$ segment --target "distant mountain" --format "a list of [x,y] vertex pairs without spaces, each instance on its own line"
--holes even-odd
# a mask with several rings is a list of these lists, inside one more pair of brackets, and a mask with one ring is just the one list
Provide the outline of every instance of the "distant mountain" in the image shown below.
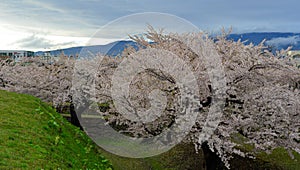
[[[269,32],[265,32],[261,33],[250,33],[236,34],[232,34],[228,35],[227,39],[237,41],[241,38],[241,41],[246,41],[245,44],[254,43],[252,44],[257,45],[265,39],[265,45],[270,47],[273,51],[287,48],[291,45],[293,50],[300,50],[300,33],[289,33]],[[121,54],[124,49],[128,46],[132,46],[137,49],[137,43],[132,41],[117,41],[106,45],[85,46],[75,47],[57,50],[50,51],[50,55],[59,56],[62,52],[68,56],[75,56],[79,54],[82,56],[88,56],[92,54],[105,54],[111,56],[117,56]],[[43,56],[44,51],[40,51],[35,53],[35,55]]]
[[117,56],[121,54],[124,49],[128,46],[132,46],[135,48],[137,48],[137,43],[136,43],[132,41],[115,41],[117,42],[110,43],[106,45],[100,45],[88,46],[70,47],[72,48],[61,49],[49,51],[41,51],[35,52],[35,55],[38,56],[43,56],[45,52],[49,52],[51,56],[52,55],[55,56],[59,56],[63,51],[64,55],[71,56],[81,55],[82,56],[94,54],[102,54],[112,56]]

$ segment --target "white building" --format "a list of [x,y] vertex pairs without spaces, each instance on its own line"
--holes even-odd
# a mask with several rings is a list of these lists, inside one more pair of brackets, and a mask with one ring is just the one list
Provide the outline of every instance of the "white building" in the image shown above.
[[300,68],[300,50],[290,50],[292,51],[288,51],[288,56],[289,56],[296,61],[297,66]]
[[34,53],[33,51],[17,50],[0,50],[0,59],[3,58],[10,58],[14,59],[22,57],[34,57]]

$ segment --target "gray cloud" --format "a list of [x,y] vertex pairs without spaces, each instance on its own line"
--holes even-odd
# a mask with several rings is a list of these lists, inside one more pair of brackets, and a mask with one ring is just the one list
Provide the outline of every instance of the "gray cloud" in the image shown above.
[[[74,0],[70,1],[58,0],[45,0],[41,1],[35,0],[2,0],[0,8],[1,23],[8,24],[14,29],[24,32],[34,33],[46,32],[50,35],[90,37],[100,28],[106,24],[120,17],[136,13],[147,12],[156,12],[167,13],[181,17],[189,21],[201,29],[210,32],[220,31],[221,27],[233,27],[235,32],[241,33],[244,32],[299,32],[300,24],[298,9],[300,5],[300,1],[296,0],[275,1],[273,0],[254,0],[250,1],[230,0],[212,0],[208,1],[202,0],[192,0],[188,1],[174,0],[153,0],[149,1],[145,0],[109,0]],[[126,29],[123,26],[118,29]]]
[[[250,1],[230,0],[226,1],[222,0],[213,0],[209,1],[199,0],[192,0],[184,2],[180,0],[167,0],[163,1],[155,0],[150,1],[142,0],[123,0],[125,1],[115,0],[108,1],[100,0],[75,0],[71,1],[53,0],[46,0],[42,1],[34,0],[21,0],[11,1],[5,0],[1,4],[0,11],[4,10],[7,15],[2,19],[17,25],[19,23],[26,25],[44,26],[53,32],[62,29],[67,30],[71,33],[76,33],[83,36],[90,35],[98,28],[111,21],[120,17],[137,12],[160,12],[173,14],[188,20],[202,29],[220,29],[222,26],[227,27],[232,26],[241,32],[246,31],[286,31],[297,32],[300,25],[300,21],[297,13],[300,2],[296,0],[276,1],[266,0],[262,1],[256,0]],[[257,29],[258,28],[266,28],[265,30]]]
[[276,46],[282,46],[297,45],[299,42],[300,44],[300,36],[297,35],[297,36],[284,37],[274,38],[265,42],[267,45]]
[[24,3],[35,6],[42,9],[43,10],[48,10],[56,12],[64,13],[66,11],[63,9],[59,8],[59,6],[55,6],[60,4],[53,4],[46,2],[35,0],[23,0]]
[[36,36],[37,35],[30,35],[32,36],[27,37],[16,42],[15,43],[19,45],[21,48],[30,49],[57,49],[66,46],[70,46],[76,44],[75,42],[71,42],[55,43],[45,38]]

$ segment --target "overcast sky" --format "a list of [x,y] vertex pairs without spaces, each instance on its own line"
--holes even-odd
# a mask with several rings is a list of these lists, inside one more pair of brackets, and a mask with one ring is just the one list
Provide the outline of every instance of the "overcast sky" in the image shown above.
[[[120,17],[131,20],[128,16],[136,13],[153,12],[169,14],[180,18],[189,22],[202,30],[213,32],[219,31],[223,27],[227,28],[232,27],[234,32],[240,33],[247,32],[300,32],[300,22],[299,13],[300,1],[296,0],[254,0],[250,1],[232,0],[160,0],[57,0],[1,0],[0,11],[0,38],[1,36],[0,49],[15,49],[44,50],[62,48],[87,44],[90,38],[101,28],[117,21],[122,24]],[[155,17],[156,24],[150,23],[154,20],[150,20],[144,23],[140,21],[140,26],[146,27],[146,23],[160,27],[159,23],[164,23],[174,19],[160,17],[159,15],[150,15]],[[103,31],[101,32],[107,36],[97,42],[104,44],[118,38],[114,36],[115,32],[108,33]],[[117,26],[119,30],[124,30],[135,29],[134,24],[132,26],[116,24],[105,31],[111,30]],[[179,22],[172,22],[177,23],[180,28]]]

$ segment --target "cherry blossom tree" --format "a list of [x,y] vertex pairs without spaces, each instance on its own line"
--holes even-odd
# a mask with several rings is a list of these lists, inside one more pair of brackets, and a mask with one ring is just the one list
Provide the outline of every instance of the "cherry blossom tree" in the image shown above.
[[[183,142],[191,142],[195,144],[196,152],[205,142],[220,158],[228,168],[231,157],[235,154],[245,157],[255,158],[255,154],[260,151],[269,152],[275,148],[282,147],[288,150],[292,158],[292,150],[300,154],[300,71],[290,57],[281,58],[287,52],[283,50],[274,54],[264,49],[263,41],[258,47],[252,44],[246,45],[240,41],[235,42],[226,38],[226,34],[213,38],[208,37],[203,33],[177,34],[164,34],[149,27],[149,32],[143,37],[134,36],[130,37],[139,44],[141,49],[155,49],[171,52],[189,65],[196,79],[198,91],[193,94],[193,99],[200,103],[197,112],[197,119]],[[66,102],[74,102],[72,98],[77,98],[75,105],[80,107],[80,103],[85,103],[87,98],[91,98],[99,108],[98,113],[116,130],[123,134],[134,137],[150,137],[158,135],[171,126],[177,121],[178,115],[182,110],[180,103],[183,91],[179,87],[174,77],[170,74],[158,69],[146,69],[135,76],[130,83],[129,95],[122,98],[121,103],[134,109],[129,111],[136,112],[149,109],[157,99],[163,101],[163,109],[159,116],[153,115],[154,121],[136,122],[121,114],[115,104],[111,90],[113,86],[112,80],[115,72],[124,60],[137,53],[136,48],[130,47],[123,51],[122,56],[114,58],[100,55],[95,55],[88,59],[76,60],[63,57],[51,64],[38,58],[31,58],[16,63],[10,60],[0,60],[0,89],[30,94],[40,98],[57,106]],[[224,101],[220,121],[210,136],[202,140],[203,128],[212,106],[218,102],[215,97],[218,90],[214,85],[210,76],[206,55],[211,55],[215,50],[221,59],[219,65],[223,71],[220,75],[220,79],[227,79],[221,97]],[[236,135],[247,139],[247,143],[255,148],[252,152],[240,149],[239,144],[233,141]],[[198,44],[200,53],[196,53],[194,49],[189,48],[188,43],[192,44],[198,39],[202,39],[209,43]],[[82,91],[82,93],[75,93],[71,87]],[[79,94],[87,94],[84,96],[75,96]],[[74,79],[74,73],[79,76]],[[93,108],[96,105],[88,105]],[[155,91],[157,88],[160,92]]]

